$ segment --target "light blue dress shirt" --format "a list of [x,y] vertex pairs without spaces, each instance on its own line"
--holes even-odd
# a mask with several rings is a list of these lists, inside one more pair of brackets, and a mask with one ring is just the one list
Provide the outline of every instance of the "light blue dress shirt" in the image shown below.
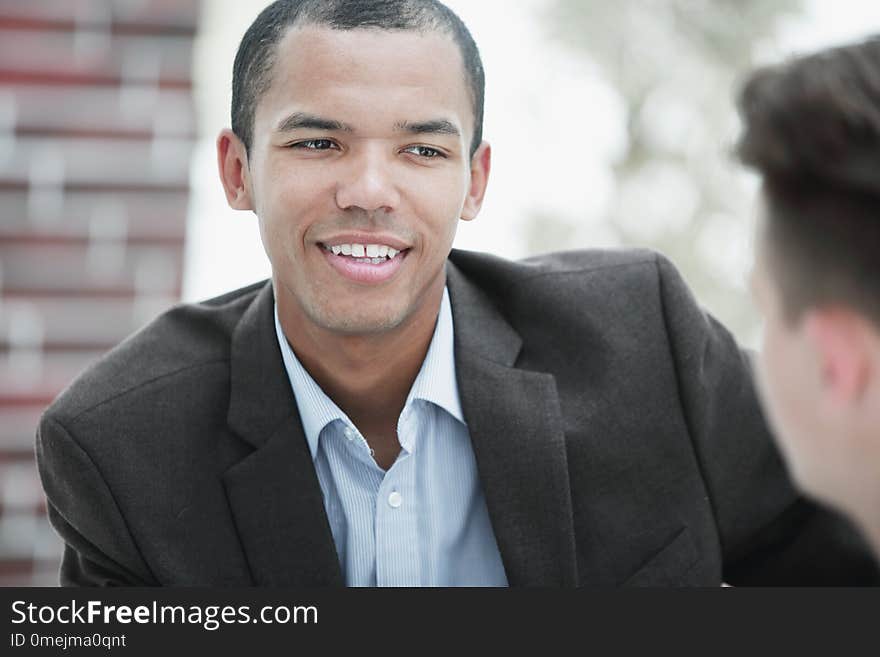
[[276,333],[323,493],[324,503],[347,586],[507,586],[507,580],[490,521],[458,395],[453,346],[453,323],[448,291],[444,290],[439,315],[426,357],[410,391],[396,428],[401,450],[393,465],[386,472],[375,463],[367,442],[345,413],[326,395],[299,362],[283,333],[275,306]]

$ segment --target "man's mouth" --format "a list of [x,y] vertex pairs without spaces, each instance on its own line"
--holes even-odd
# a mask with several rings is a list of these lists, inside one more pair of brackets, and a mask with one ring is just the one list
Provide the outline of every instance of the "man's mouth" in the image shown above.
[[331,246],[322,243],[322,248],[336,256],[345,258],[357,263],[378,265],[394,259],[398,254],[405,253],[408,249],[401,251],[388,245],[382,244],[343,243]]
[[391,280],[400,268],[410,252],[410,248],[399,249],[388,244],[376,243],[343,243],[331,244],[319,243],[322,252],[329,265],[339,274],[350,281],[362,284],[380,284]]

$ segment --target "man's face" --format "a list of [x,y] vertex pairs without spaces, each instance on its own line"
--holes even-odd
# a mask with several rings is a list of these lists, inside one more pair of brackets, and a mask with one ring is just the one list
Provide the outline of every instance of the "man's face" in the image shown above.
[[442,34],[360,29],[344,31],[309,26],[292,28],[279,43],[270,89],[259,100],[255,113],[253,145],[244,174],[249,201],[259,218],[262,239],[272,266],[279,309],[324,330],[350,334],[378,333],[398,326],[420,311],[428,313],[440,297],[445,279],[444,266],[460,219],[472,219],[479,209],[489,167],[488,145],[480,146],[472,171],[468,148],[474,127],[472,105],[461,56],[452,39]]
[[812,417],[817,391],[814,382],[813,363],[802,332],[786,322],[776,284],[768,268],[766,246],[760,244],[751,280],[754,297],[763,317],[763,332],[757,370],[757,379],[765,409],[781,450],[795,478],[802,484],[806,473],[808,456],[803,450],[810,450],[811,436],[816,429],[816,418]]
[[772,265],[774,255],[764,220],[758,231],[756,260],[751,279],[753,294],[764,318],[762,344],[758,361],[757,380],[764,407],[779,447],[794,479],[802,489],[823,500],[837,503],[852,496],[846,490],[851,477],[853,455],[846,449],[845,438],[846,429],[839,416],[829,411],[828,388],[823,382],[823,359],[815,341],[808,333],[806,316],[793,323],[786,319],[779,287],[774,277]]

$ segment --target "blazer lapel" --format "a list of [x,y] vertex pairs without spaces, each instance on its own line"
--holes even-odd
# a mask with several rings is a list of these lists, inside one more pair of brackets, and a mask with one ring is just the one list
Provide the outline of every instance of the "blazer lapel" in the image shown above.
[[[446,265],[455,331],[456,377],[495,536],[511,586],[574,586],[577,580],[572,512],[562,419],[554,376],[513,368],[522,341],[488,298],[450,263]],[[344,582],[317,478],[275,337],[271,283],[267,283],[242,317],[233,335],[230,374],[229,427],[256,450],[227,471],[223,478],[232,511],[255,584],[262,586],[342,586]]]
[[255,584],[262,586],[343,586],[343,580],[317,477],[279,350],[275,331],[271,282],[267,282],[239,322],[233,334],[230,370],[230,399],[228,422],[230,428],[253,447],[254,451],[227,471],[223,478],[232,512]]
[[490,517],[509,582],[512,586],[573,586],[578,583],[572,511],[562,418],[554,376],[550,374],[520,370],[513,367],[521,346],[521,338],[498,312],[490,299],[467,279],[452,263],[447,262],[447,279],[454,320],[456,375],[464,414],[472,442]]

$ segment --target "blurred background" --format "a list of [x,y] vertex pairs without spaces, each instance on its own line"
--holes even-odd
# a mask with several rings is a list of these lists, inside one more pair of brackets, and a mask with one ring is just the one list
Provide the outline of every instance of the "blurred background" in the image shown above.
[[[269,271],[253,214],[229,211],[216,175],[214,137],[228,122],[232,60],[242,32],[267,2],[259,0],[0,0],[0,585],[55,585],[61,544],[48,525],[33,456],[34,430],[41,411],[88,363],[171,304],[205,298],[266,277]],[[851,0],[565,0],[451,0],[447,3],[467,22],[481,50],[487,74],[485,136],[495,148],[492,178],[481,217],[461,227],[455,245],[516,258],[552,250],[591,247],[647,246],[663,251],[679,266],[703,305],[731,328],[744,345],[757,347],[758,321],[746,292],[756,183],[729,155],[739,126],[732,102],[736,85],[752,67],[797,53],[862,38],[880,30],[880,4]]]

